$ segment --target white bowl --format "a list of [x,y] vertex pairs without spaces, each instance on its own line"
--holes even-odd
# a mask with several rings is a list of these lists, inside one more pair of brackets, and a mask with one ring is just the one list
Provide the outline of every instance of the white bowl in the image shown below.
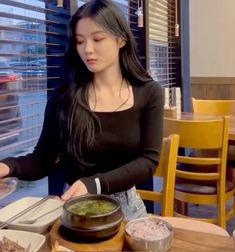
[[[47,230],[47,229],[55,220],[59,218],[62,212],[62,204],[63,206],[64,202],[56,199],[49,199],[38,206],[12,222],[8,226],[8,228],[29,231],[34,232],[41,233]],[[6,221],[13,216],[17,214],[23,210],[27,208],[41,199],[41,197],[24,197],[0,209],[0,223]],[[20,223],[20,221],[27,219],[33,219],[46,213],[54,209],[56,210],[53,211],[39,219],[35,222],[31,224]],[[59,205],[61,208],[58,209]]]
[[135,219],[128,222],[125,227],[125,237],[128,244],[131,249],[135,251],[143,251],[154,252],[152,251],[163,252],[167,251],[171,248],[171,244],[173,237],[173,230],[171,225],[167,222],[157,218],[157,217],[152,216]]
[[0,230],[0,241],[2,241],[3,237],[5,237],[10,240],[14,242],[17,242],[21,247],[28,248],[29,246],[29,251],[32,252],[34,252],[39,251],[39,250],[45,242],[46,238],[45,236],[40,234],[25,231],[13,230],[7,229],[4,229]]

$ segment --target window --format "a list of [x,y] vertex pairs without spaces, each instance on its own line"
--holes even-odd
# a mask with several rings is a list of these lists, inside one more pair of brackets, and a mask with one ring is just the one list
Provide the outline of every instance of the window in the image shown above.
[[174,72],[174,65],[172,61],[175,55],[174,48],[175,50],[175,36],[173,28],[175,24],[175,0],[150,0],[148,8],[149,10],[149,52],[150,70],[152,75],[154,79],[158,81],[164,86],[175,85]]
[[[56,1],[50,1],[50,2],[38,0],[0,0],[0,159],[10,156],[24,154],[32,150],[36,143],[41,131],[44,115],[45,105],[47,100],[48,90],[55,86],[54,82],[59,83],[61,62],[65,48],[64,44],[66,41],[66,27],[64,24],[69,18],[69,12],[63,8],[56,8]],[[59,17],[58,12],[64,14]]]
[[170,91],[169,97],[170,101],[170,105],[173,105],[175,97],[175,89],[173,88],[180,85],[180,64],[179,37],[175,35],[175,26],[178,21],[177,18],[177,14],[178,10],[177,5],[177,0],[149,0],[147,8],[148,10],[148,17],[149,51],[149,66],[150,72],[153,78],[157,81],[163,86],[168,87]]
[[46,29],[44,8],[45,4],[40,1],[33,1],[36,11],[31,8],[30,1],[26,4],[22,4],[21,1],[0,1],[0,40],[1,44],[0,51],[1,62],[0,77],[0,87],[1,91],[0,96],[0,110],[1,114],[0,123],[0,159],[8,155],[16,155],[29,150],[34,145],[41,130],[43,113],[47,97],[46,88],[46,79],[47,75],[46,68],[46,37],[45,33]]

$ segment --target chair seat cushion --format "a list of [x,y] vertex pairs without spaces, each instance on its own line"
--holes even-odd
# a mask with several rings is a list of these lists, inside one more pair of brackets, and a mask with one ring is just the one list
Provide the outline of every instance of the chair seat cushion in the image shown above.
[[[177,178],[176,181],[175,188],[176,190],[190,193],[201,194],[216,194],[217,192],[216,184],[213,185],[210,180],[209,182],[211,182],[207,184],[208,181],[201,181],[189,180]],[[230,181],[226,181],[226,192],[228,192],[235,188],[235,184]]]
[[[191,193],[206,194],[217,194],[216,181],[212,180],[195,180],[176,177],[175,190]],[[202,173],[215,172],[217,171],[217,167],[214,165],[205,166],[199,165],[194,165],[180,164],[180,162],[177,166],[177,170],[178,169],[186,171],[198,172]],[[231,166],[230,166],[226,168],[226,192],[228,192],[235,188],[235,167]]]

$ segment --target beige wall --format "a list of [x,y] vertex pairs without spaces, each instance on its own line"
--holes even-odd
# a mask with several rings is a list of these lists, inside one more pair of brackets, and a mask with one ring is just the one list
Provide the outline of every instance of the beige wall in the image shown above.
[[235,0],[189,0],[190,10],[190,73],[191,77],[235,77]]

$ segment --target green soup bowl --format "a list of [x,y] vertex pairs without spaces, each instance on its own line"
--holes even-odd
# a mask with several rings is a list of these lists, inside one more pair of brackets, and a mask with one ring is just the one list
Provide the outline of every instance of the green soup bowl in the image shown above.
[[87,238],[106,238],[112,236],[118,232],[120,228],[122,222],[124,218],[124,215],[121,208],[120,203],[116,198],[111,196],[102,194],[94,195],[88,194],[88,195],[76,197],[72,198],[65,202],[60,220],[61,220],[62,225],[76,234],[80,237]]

